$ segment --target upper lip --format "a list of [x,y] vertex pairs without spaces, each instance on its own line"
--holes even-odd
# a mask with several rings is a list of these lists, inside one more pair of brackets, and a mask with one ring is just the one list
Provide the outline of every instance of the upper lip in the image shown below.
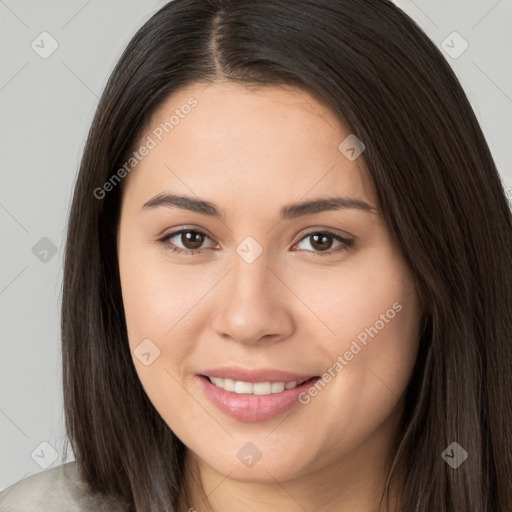
[[264,368],[256,369],[248,369],[233,367],[223,367],[204,370],[201,374],[205,376],[229,379],[236,381],[255,383],[260,382],[303,382],[315,376],[311,374],[296,373],[282,370]]

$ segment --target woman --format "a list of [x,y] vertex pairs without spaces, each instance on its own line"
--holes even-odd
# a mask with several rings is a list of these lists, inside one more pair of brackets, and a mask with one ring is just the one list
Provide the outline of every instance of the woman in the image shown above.
[[47,488],[60,489],[43,511],[71,504],[81,510],[186,511],[281,510],[506,512],[512,509],[511,379],[512,341],[512,217],[495,164],[467,98],[444,57],[413,21],[388,1],[324,0],[173,0],[156,13],[135,35],[115,68],[100,101],[83,156],[70,215],[65,263],[62,314],[64,392],[67,432],[77,461],[26,479],[3,498],[15,510],[23,510],[21,494],[32,508]]

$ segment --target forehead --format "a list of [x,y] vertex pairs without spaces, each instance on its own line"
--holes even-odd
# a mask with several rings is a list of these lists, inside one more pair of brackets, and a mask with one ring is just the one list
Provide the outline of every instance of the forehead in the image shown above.
[[351,134],[350,128],[323,103],[303,90],[292,87],[257,87],[230,82],[193,83],[171,94],[156,110],[146,124],[137,148],[150,140],[152,148],[129,176],[130,186],[144,195],[178,189],[204,197],[228,193],[244,197],[253,202],[275,200],[283,204],[311,193],[315,195],[337,192],[367,200],[376,206],[376,199],[372,182],[363,155],[351,161],[339,147]]

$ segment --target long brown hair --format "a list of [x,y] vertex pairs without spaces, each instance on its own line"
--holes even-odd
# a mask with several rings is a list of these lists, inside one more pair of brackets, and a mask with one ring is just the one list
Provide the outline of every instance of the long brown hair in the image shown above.
[[[178,511],[183,496],[185,447],[164,422],[144,392],[131,359],[122,302],[116,246],[122,183],[100,198],[95,194],[125,162],[150,115],[171,94],[187,84],[225,79],[264,87],[281,84],[299,87],[325,102],[366,146],[364,158],[376,186],[378,198],[393,240],[409,264],[427,317],[418,357],[408,389],[401,436],[386,489],[396,489],[407,512],[511,512],[512,504],[512,217],[493,158],[463,89],[443,55],[411,18],[387,0],[173,0],[160,9],[133,37],[113,71],[102,96],[86,144],[74,192],[68,226],[62,301],[63,384],[66,428],[82,477],[93,489],[118,496],[137,512]],[[455,441],[468,453],[468,459],[455,470],[440,455]]]

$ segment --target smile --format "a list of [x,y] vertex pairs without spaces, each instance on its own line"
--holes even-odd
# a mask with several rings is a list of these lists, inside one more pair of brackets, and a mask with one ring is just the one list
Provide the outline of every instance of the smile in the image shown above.
[[282,392],[289,389],[293,389],[303,384],[306,380],[299,382],[295,381],[283,382],[255,382],[255,383],[240,381],[236,381],[232,379],[225,378],[211,377],[207,376],[212,384],[221,389],[239,394],[268,395]]
[[306,380],[290,381],[276,381],[250,382],[218,377],[209,377],[203,374],[197,376],[201,390],[207,400],[212,404],[223,414],[242,422],[259,422],[269,420],[300,404],[299,395],[304,392],[321,377],[311,377]]

